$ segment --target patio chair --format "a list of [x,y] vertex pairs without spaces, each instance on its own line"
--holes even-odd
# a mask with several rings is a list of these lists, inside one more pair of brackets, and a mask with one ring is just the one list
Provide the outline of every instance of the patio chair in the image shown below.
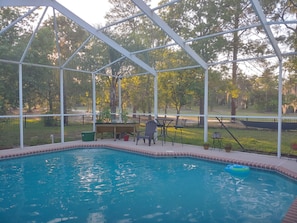
[[176,141],[176,136],[178,129],[180,132],[180,139],[182,146],[183,144],[183,128],[185,127],[187,119],[176,119],[176,124],[174,126],[175,129],[174,142]]
[[213,142],[213,147],[214,149],[217,144],[218,148],[222,148],[222,137],[220,132],[214,132],[212,136]]
[[154,135],[157,127],[157,123],[153,120],[151,120],[146,123],[146,127],[144,132],[139,131],[137,132],[136,145],[138,144],[139,139],[143,139],[143,140],[145,144],[145,139],[148,139],[149,145],[150,147],[152,139],[155,145],[155,140]]

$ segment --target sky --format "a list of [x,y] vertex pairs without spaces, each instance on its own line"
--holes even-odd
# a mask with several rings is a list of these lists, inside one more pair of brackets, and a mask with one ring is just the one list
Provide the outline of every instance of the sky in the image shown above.
[[110,3],[109,5],[108,0],[85,0],[81,1],[75,0],[57,0],[57,3],[58,2],[81,18],[87,22],[92,25],[99,24],[104,25],[105,23],[104,17],[106,13],[109,9],[110,7]]
[[[104,25],[105,21],[104,17],[106,13],[110,9],[111,5],[109,4],[108,0],[85,0],[81,1],[77,0],[57,0],[57,2],[58,2],[84,20],[90,24],[93,25],[99,24]],[[152,0],[152,5],[153,7],[157,5],[157,2],[159,2],[159,0]]]

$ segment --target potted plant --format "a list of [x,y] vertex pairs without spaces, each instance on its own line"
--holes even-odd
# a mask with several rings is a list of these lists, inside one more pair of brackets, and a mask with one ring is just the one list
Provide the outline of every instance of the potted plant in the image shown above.
[[205,142],[203,145],[204,149],[207,150],[209,149],[210,145],[208,142]]
[[224,146],[224,148],[226,152],[230,152],[232,148],[232,144],[228,143]]
[[100,112],[97,118],[96,122],[99,123],[106,123],[111,121],[111,113],[109,109],[108,108],[104,108],[106,109],[102,109],[104,110]]
[[123,138],[124,138],[124,141],[129,141],[129,135],[127,134],[125,134]]
[[128,112],[124,110],[123,110],[121,114],[121,118],[123,123],[127,123],[128,119]]

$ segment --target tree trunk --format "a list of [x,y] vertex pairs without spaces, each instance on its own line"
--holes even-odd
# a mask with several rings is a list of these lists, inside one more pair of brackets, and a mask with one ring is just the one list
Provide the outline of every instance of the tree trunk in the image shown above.
[[131,117],[136,118],[136,114],[135,114],[137,111],[136,105],[135,107],[134,104],[132,109],[133,111],[133,116]]
[[111,117],[111,121],[117,120],[116,119],[116,114],[115,116],[117,103],[116,98],[116,87],[117,81],[115,77],[112,77],[110,88],[110,105],[111,115],[112,113]]
[[[236,86],[237,80],[237,63],[236,61],[238,57],[239,39],[238,32],[234,32],[233,35],[233,60],[234,62],[232,64],[232,85],[235,86]],[[232,93],[231,96],[231,116],[236,116],[236,112],[237,102],[236,104],[237,99],[233,97]],[[239,26],[239,14],[237,13],[235,15],[234,29],[237,29]],[[236,118],[232,117],[231,120],[233,122],[236,120],[234,119]],[[238,9],[240,7],[240,3],[239,2],[239,6]],[[237,12],[241,12],[239,11],[241,10],[237,11]]]
[[[202,116],[204,113],[204,96],[202,98],[201,96],[199,102],[199,106],[200,112],[199,112]],[[204,117],[200,117],[199,120],[199,125],[204,125]]]
[[52,90],[50,82],[48,82],[48,96],[49,110],[51,112],[53,112],[53,101]]
[[67,114],[67,102],[66,87],[66,82],[65,77],[64,75],[64,80],[63,95],[63,103],[64,115],[63,113],[64,117],[64,125],[67,126],[68,124],[68,116],[64,116]]
[[[147,79],[146,92],[146,96],[150,96],[151,95],[150,92],[150,75],[147,75]],[[151,97],[147,97],[147,105],[148,113],[151,114],[152,112],[152,108]]]
[[64,95],[64,125],[67,126],[69,124],[68,117],[69,116],[65,116],[67,113],[67,103],[66,105],[67,98],[65,94]]

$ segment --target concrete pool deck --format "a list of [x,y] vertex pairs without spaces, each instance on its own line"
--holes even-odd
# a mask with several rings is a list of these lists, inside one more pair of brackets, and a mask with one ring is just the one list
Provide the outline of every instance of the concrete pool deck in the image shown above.
[[[162,145],[162,141],[158,141],[150,146],[149,147],[147,142],[145,145],[141,139],[137,146],[133,140],[127,141],[119,140],[115,141],[112,139],[104,139],[102,140],[88,142],[78,141],[49,144],[38,146],[26,147],[22,149],[18,148],[4,150],[0,150],[0,159],[6,159],[42,153],[62,150],[80,147],[109,147],[114,149],[153,156],[172,157],[190,157],[226,163],[233,163],[247,165],[251,167],[273,171],[293,179],[297,181],[297,164],[296,159],[278,158],[274,156],[259,154],[235,151],[232,151],[228,153],[221,149],[215,149],[211,148],[208,150],[204,150],[203,146],[196,146],[176,143],[173,145],[169,141]],[[297,200],[296,198],[283,220],[283,223],[297,223]]]

